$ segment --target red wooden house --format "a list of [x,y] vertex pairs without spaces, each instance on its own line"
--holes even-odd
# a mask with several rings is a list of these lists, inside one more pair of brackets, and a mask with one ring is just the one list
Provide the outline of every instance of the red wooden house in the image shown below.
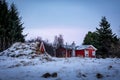
[[78,57],[78,56],[83,57],[91,57],[91,58],[95,57],[95,53],[97,49],[93,46],[91,45],[81,45],[83,46],[78,46],[75,51],[75,56]]
[[84,45],[75,47],[74,45],[67,45],[67,47],[63,46],[64,47],[60,47],[56,49],[56,57],[91,57],[91,58],[95,57],[95,53],[97,49],[93,46],[91,45]]

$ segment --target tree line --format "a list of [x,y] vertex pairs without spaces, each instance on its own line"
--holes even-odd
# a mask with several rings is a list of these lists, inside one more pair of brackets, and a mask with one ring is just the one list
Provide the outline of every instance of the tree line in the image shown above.
[[111,27],[110,29],[110,24],[107,20],[106,17],[102,17],[99,27],[100,28],[96,28],[96,31],[93,32],[89,31],[86,35],[83,42],[84,45],[89,45],[90,44],[94,46],[98,49],[96,54],[98,58],[99,57],[104,57],[102,58],[109,57],[120,57],[120,40],[117,36],[117,35],[113,33]]
[[23,23],[21,21],[21,17],[19,17],[19,14],[15,5],[15,4],[12,3],[10,6],[10,8],[7,2],[5,1],[7,0],[0,0],[0,51],[2,51],[6,49],[12,45],[13,43],[18,42],[23,42],[25,41],[24,37],[26,36],[22,34],[24,27],[23,28]]

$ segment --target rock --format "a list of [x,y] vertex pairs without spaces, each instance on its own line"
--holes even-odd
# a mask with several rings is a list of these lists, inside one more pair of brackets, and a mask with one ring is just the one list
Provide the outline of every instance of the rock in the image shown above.
[[99,73],[97,73],[96,76],[98,79],[103,78],[103,75]]
[[55,78],[56,76],[57,78],[57,73],[55,72],[51,74],[50,73],[46,73],[41,76],[45,78],[53,77]]
[[84,74],[82,74],[83,77],[88,77]]
[[108,68],[110,70],[112,68],[111,64]]
[[51,77],[51,74],[50,73],[46,73],[42,75],[42,77],[47,78]]
[[57,77],[57,73],[56,72],[52,73],[51,77],[52,76],[53,77]]

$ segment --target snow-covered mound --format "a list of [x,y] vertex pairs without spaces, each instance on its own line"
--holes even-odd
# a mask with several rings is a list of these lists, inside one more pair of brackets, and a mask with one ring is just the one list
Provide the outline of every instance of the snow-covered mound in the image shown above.
[[51,60],[51,57],[47,52],[41,55],[37,55],[36,52],[36,48],[38,43],[24,43],[18,42],[14,44],[11,46],[11,47],[4,51],[0,53],[0,56],[4,56],[15,57],[25,57],[30,58],[39,57],[40,59],[44,59]]
[[0,53],[0,55],[10,56],[13,57],[17,57],[25,55],[23,56],[25,56],[33,54],[35,54],[36,50],[36,45],[37,47],[36,43],[24,43],[18,42],[14,44],[11,46],[11,47],[4,51]]

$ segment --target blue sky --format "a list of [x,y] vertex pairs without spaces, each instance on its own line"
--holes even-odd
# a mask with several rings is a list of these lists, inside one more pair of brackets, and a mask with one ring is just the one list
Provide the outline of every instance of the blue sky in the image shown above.
[[54,36],[57,35],[62,34],[65,40],[64,42],[72,43],[72,41],[75,41],[77,45],[81,44],[84,38],[86,33],[89,31],[95,31],[96,27],[99,27],[99,23],[102,17],[102,16],[106,16],[107,20],[111,23],[111,28],[112,28],[114,33],[118,33],[118,29],[120,25],[120,0],[6,0],[10,3],[14,2],[20,13],[21,18],[22,16],[22,21],[24,24],[25,30],[24,28],[23,34],[28,33],[28,37],[27,35],[26,39],[34,38],[38,36],[41,36],[44,40],[48,39],[51,43],[54,39]]

